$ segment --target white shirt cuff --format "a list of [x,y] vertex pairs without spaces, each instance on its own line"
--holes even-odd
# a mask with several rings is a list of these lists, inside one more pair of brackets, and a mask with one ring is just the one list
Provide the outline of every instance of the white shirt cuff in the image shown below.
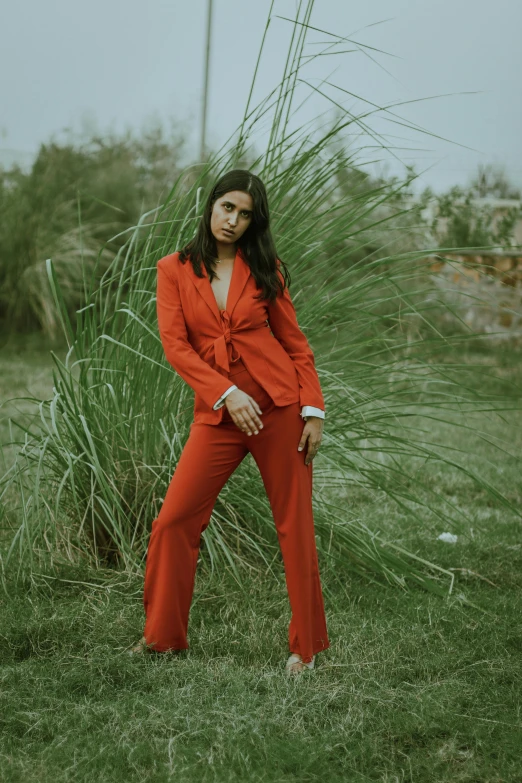
[[325,412],[321,409],[311,406],[305,405],[307,406],[302,406],[301,415],[306,421],[306,416],[315,416],[324,419],[325,417]]
[[237,389],[238,387],[236,385],[232,385],[227,389],[214,405],[212,409],[218,409],[224,405],[224,402],[227,395],[232,391]]

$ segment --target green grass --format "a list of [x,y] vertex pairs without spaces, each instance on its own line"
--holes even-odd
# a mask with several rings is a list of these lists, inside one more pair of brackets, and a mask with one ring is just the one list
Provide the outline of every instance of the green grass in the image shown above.
[[[109,589],[48,581],[49,589],[23,589],[3,605],[0,642],[2,659],[2,781],[136,780],[233,781],[363,780],[466,781],[520,781],[520,654],[522,645],[520,576],[511,575],[511,583],[496,589],[478,580],[467,591],[476,602],[486,602],[496,619],[419,592],[408,596],[394,589],[367,585],[354,576],[326,607],[331,647],[317,657],[315,670],[294,681],[284,677],[288,607],[284,584],[252,579],[247,594],[225,579],[212,583],[198,578],[190,620],[190,650],[179,656],[155,656],[141,661],[126,657],[124,648],[139,637],[142,628],[141,583],[138,579]],[[457,559],[475,567],[475,547],[461,547]],[[96,582],[97,575],[79,571],[61,574],[72,580]],[[496,570],[497,552],[480,557],[482,570],[490,562]]]
[[[9,595],[0,593],[1,731],[0,779],[7,782],[132,781],[390,781],[492,783],[521,782],[520,746],[522,724],[520,694],[522,638],[522,553],[519,518],[495,507],[463,474],[428,465],[433,483],[476,521],[452,546],[436,540],[442,525],[424,513],[418,526],[381,497],[353,485],[344,488],[344,499],[354,517],[422,556],[456,572],[455,594],[461,591],[489,614],[414,589],[408,593],[345,573],[341,585],[325,566],[322,574],[331,647],[316,657],[316,670],[290,681],[284,677],[289,610],[281,558],[274,565],[275,575],[252,577],[243,591],[227,572],[213,578],[198,570],[189,628],[190,650],[178,656],[152,656],[141,660],[128,657],[124,650],[142,635],[142,578],[65,564],[48,567],[45,576],[5,584]],[[1,374],[0,394],[3,399],[35,384],[44,396],[52,386],[50,361],[46,370],[44,347],[33,344],[19,360],[9,348],[2,351],[2,369],[17,367]],[[471,463],[487,453],[487,444],[476,434],[479,428],[505,440],[514,423],[475,413],[475,433],[448,428],[447,445],[463,447],[463,437],[477,439],[468,455]],[[514,500],[521,489],[516,459],[488,467],[493,474],[500,469]],[[513,451],[520,453],[520,433],[512,436]]]
[[62,359],[68,349],[59,343],[52,343],[46,336],[39,332],[24,334],[10,333],[0,335],[0,439],[2,460],[1,465],[3,471],[14,462],[18,447],[5,445],[10,439],[9,418],[23,418],[28,424],[35,411],[35,406],[31,399],[14,401],[10,398],[35,398],[46,399],[52,395],[52,365],[51,346]]

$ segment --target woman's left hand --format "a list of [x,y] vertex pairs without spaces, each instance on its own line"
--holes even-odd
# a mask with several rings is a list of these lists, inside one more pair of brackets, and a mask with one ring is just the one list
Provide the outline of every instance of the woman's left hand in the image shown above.
[[314,458],[321,444],[324,422],[322,418],[314,416],[308,416],[307,420],[305,423],[298,447],[298,451],[302,451],[308,440],[308,446],[305,458],[305,465],[308,465]]

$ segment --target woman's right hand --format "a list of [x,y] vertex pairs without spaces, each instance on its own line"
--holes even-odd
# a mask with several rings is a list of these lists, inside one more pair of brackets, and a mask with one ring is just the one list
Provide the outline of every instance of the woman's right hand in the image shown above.
[[259,416],[262,412],[257,402],[248,394],[238,389],[229,393],[225,399],[225,404],[229,412],[232,419],[238,428],[249,435],[253,433],[258,434],[258,430],[262,428],[263,425]]

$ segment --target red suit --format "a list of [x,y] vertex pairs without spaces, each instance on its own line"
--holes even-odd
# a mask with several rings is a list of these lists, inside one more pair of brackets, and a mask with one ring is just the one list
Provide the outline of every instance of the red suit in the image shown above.
[[[176,252],[158,261],[157,308],[159,331],[167,360],[195,392],[193,423],[157,518],[153,520],[147,555],[144,590],[145,640],[157,651],[188,648],[187,629],[201,534],[209,523],[214,504],[224,484],[249,451],[258,465],[269,500],[281,548],[292,615],[289,624],[289,649],[308,663],[316,653],[329,647],[318,567],[312,512],[312,483],[313,463],[304,464],[306,451],[297,451],[304,424],[300,414],[303,405],[325,408],[312,350],[299,326],[287,287],[274,303],[255,298],[260,292],[240,249],[236,254],[225,310],[219,310],[205,267],[202,263],[203,278],[196,277],[189,259],[182,265]],[[261,407],[263,428],[250,436],[235,425],[225,405],[214,411],[213,406],[232,383],[253,397]]]

